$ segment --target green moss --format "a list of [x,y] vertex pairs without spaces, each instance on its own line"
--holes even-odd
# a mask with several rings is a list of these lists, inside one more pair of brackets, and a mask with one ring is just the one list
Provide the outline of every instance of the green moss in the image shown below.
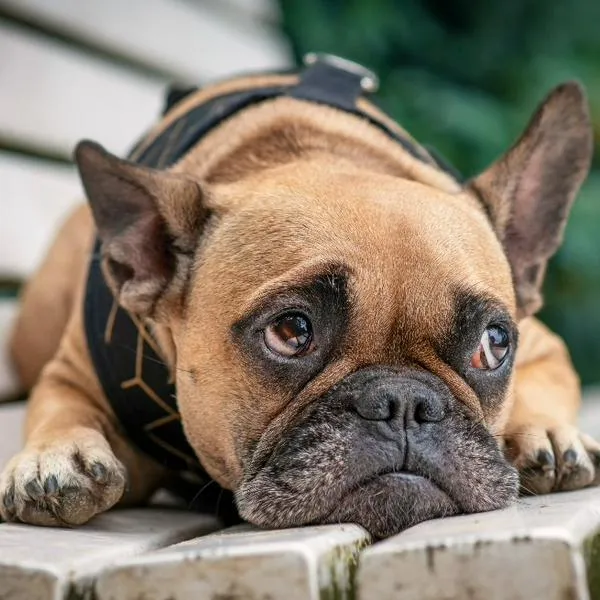
[[96,600],[97,598],[93,582],[85,580],[85,581],[74,583],[70,585],[64,596],[64,600]]
[[338,546],[321,559],[319,570],[320,600],[356,600],[356,575],[361,550],[369,544],[368,540],[364,539],[347,546]]
[[592,537],[587,539],[584,544],[584,554],[586,566],[588,585],[591,600],[600,600],[600,532],[598,532]]

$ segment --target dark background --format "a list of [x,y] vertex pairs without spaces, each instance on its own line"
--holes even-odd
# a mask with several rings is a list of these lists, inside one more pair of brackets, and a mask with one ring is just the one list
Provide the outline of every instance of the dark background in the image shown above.
[[[600,1],[584,0],[402,0],[279,0],[283,16],[282,28],[291,41],[297,62],[308,51],[331,52],[359,62],[378,72],[382,85],[377,97],[380,105],[421,142],[433,145],[468,178],[481,171],[516,140],[536,107],[553,86],[568,79],[579,79],[588,89],[597,146],[600,139]],[[597,151],[592,171],[574,206],[563,247],[551,263],[545,286],[546,303],[540,317],[566,340],[584,384],[600,382],[600,165]]]

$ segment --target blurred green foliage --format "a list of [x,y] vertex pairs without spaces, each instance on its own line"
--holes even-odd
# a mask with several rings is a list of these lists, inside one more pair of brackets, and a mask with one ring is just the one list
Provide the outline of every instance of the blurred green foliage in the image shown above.
[[[280,0],[283,17],[282,27],[292,43],[298,61],[308,51],[331,52],[361,63],[379,73],[382,85],[376,101],[423,143],[433,145],[468,178],[480,172],[516,140],[535,108],[554,85],[572,78],[584,82],[589,94],[597,144],[600,140],[600,0],[376,0]],[[593,170],[577,200],[567,231],[564,245],[551,264],[545,286],[546,305],[541,314],[543,320],[566,339],[584,383],[600,382],[600,162],[596,159]]]

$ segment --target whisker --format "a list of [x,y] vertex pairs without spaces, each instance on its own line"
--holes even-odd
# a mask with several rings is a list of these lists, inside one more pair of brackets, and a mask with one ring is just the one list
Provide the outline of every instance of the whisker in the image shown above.
[[540,495],[533,490],[529,488],[520,481],[520,485],[521,489],[531,495]]
[[[142,354],[144,359],[149,361],[163,366],[167,369],[167,365],[161,360],[148,355],[149,354]],[[115,345],[132,353],[132,354],[136,354],[136,349],[130,346],[123,344],[115,343]],[[180,367],[174,366],[175,370],[186,373],[191,374],[192,372],[191,370],[187,370]]]
[[543,434],[533,434],[519,433],[505,434],[500,433],[491,435],[496,439],[502,438],[503,439],[507,437],[514,438],[519,438],[523,439],[527,438],[534,439],[542,439],[547,436]]
[[188,509],[191,509],[194,503],[198,500],[201,495],[211,484],[215,483],[215,480],[211,479],[207,483],[203,485],[201,489],[196,493],[192,499],[188,504]]
[[219,512],[221,502],[223,494],[223,489],[221,486],[219,493],[216,505],[215,512],[215,516],[218,517],[220,513]]

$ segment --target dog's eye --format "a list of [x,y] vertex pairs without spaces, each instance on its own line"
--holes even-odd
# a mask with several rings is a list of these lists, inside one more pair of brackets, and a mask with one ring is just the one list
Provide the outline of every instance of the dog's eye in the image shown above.
[[482,335],[478,349],[474,354],[471,360],[471,366],[477,369],[486,370],[493,370],[498,368],[504,361],[508,354],[510,342],[508,332],[503,328],[496,325],[492,325],[487,328]]
[[275,353],[287,357],[295,357],[303,355],[312,350],[313,333],[311,323],[305,315],[293,311],[282,316],[266,327],[264,331],[264,337],[265,343],[270,350]]

